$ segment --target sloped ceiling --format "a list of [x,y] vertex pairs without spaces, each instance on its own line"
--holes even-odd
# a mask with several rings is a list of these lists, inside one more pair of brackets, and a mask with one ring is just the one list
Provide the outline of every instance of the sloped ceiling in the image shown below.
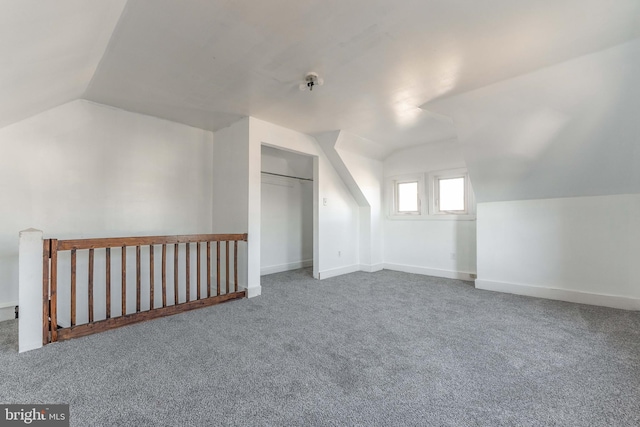
[[[397,148],[451,138],[456,134],[451,122],[417,107],[433,99],[463,92],[614,45],[640,35],[640,3],[636,0],[540,0],[524,1],[502,0],[440,0],[400,1],[382,0],[220,1],[130,0],[85,97],[92,100],[213,130],[223,127],[243,116],[249,115],[309,134],[341,129],[378,143]],[[319,72],[326,84],[312,92],[299,92],[298,85],[307,71]]]
[[51,1],[29,0],[1,0],[0,5],[0,128],[69,101],[82,97],[93,76],[125,5],[126,0],[73,0]]
[[453,117],[478,202],[581,196],[640,193],[640,39],[475,90],[426,104],[423,108]]
[[[418,107],[430,101],[458,94],[628,41],[640,36],[640,3],[636,0],[528,0],[421,0],[302,0],[298,1],[212,0],[129,0],[116,26],[124,0],[58,0],[52,3],[34,0],[5,0],[0,3],[0,58],[8,64],[0,69],[0,125],[78,97],[211,130],[223,128],[243,116],[249,115],[309,134],[341,129],[392,149],[454,138],[457,132],[449,118]],[[299,92],[298,85],[307,71],[318,71],[326,83],[312,92]],[[100,61],[108,36],[112,37]]]

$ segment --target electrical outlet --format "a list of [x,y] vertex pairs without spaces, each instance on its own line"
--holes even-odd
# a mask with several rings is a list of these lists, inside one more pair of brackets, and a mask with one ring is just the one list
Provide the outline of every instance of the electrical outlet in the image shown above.
[[341,251],[338,251],[338,257],[341,257]]
[[323,199],[323,206],[327,206],[327,198],[323,198],[322,201]]

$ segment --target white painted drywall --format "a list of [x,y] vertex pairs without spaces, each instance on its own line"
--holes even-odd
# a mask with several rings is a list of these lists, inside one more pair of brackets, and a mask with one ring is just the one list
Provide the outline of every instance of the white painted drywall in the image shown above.
[[385,196],[383,208],[384,224],[384,266],[388,269],[445,277],[468,279],[476,272],[476,222],[464,220],[432,219],[392,219],[388,217],[390,198],[389,183],[390,177],[406,174],[423,173],[447,169],[464,168],[465,164],[460,145],[453,141],[444,141],[437,143],[423,145],[395,152],[384,160]]
[[480,288],[625,308],[638,308],[639,282],[631,270],[638,259],[638,214],[637,195],[640,191],[640,123],[637,116],[640,111],[640,39],[632,41],[453,97],[442,99],[424,106],[429,110],[448,115],[453,118],[479,205],[477,218],[478,236],[478,279],[475,285]]
[[383,191],[383,161],[369,157],[365,153],[361,154],[341,148],[342,144],[345,140],[361,140],[361,138],[341,131],[336,147],[336,151],[354,181],[367,201],[367,206],[360,206],[360,265],[366,271],[376,271],[382,269],[383,257],[382,195]]
[[475,285],[480,288],[585,303],[640,310],[640,277],[637,272],[638,256],[640,252],[640,194],[481,203],[477,205],[478,228],[478,280]]
[[[359,216],[358,205],[328,160],[315,138],[301,133],[254,118],[250,118],[250,162],[249,177],[250,181],[249,204],[249,235],[260,235],[261,207],[261,145],[267,145],[295,152],[301,154],[314,156],[314,210],[318,212],[314,217],[314,275],[326,278],[335,275],[359,270],[358,250]],[[250,238],[249,247],[249,283],[259,282],[260,266],[260,242]]]
[[302,155],[289,151],[262,145],[261,150],[262,171],[288,175],[313,180],[313,156]]
[[[345,131],[333,131],[314,135],[330,163],[350,192],[359,207],[359,258],[360,268],[364,271],[377,271],[382,269],[382,251],[383,237],[380,213],[383,169],[381,161],[377,159],[381,154],[378,144]],[[366,148],[372,148],[371,153],[358,151]]]
[[127,1],[123,0],[98,0],[87,2],[80,0],[70,0],[51,2],[43,2],[35,0],[10,0],[0,3],[0,56],[2,63],[0,70],[1,91],[0,102],[0,127],[26,118],[81,97],[92,79]]
[[213,189],[212,193],[213,201],[212,213],[213,229],[215,233],[246,233],[248,217],[248,160],[249,120],[245,118],[228,127],[214,133],[213,144]]
[[4,183],[0,196],[0,277],[0,304],[18,301],[18,231],[33,227],[43,230],[46,238],[71,238],[187,234],[212,232],[212,133],[184,125],[84,101],[77,100],[0,129],[0,181]]
[[440,142],[425,144],[401,150],[396,151],[384,159],[384,173],[385,177],[429,171],[434,171],[448,169],[464,168],[466,166],[461,145],[454,140],[445,140]]
[[[313,183],[305,180],[262,174],[261,197],[261,275],[268,274],[311,266],[313,261]],[[313,178],[313,158],[274,148],[262,146],[262,171],[304,178]]]
[[249,233],[248,242],[239,246],[238,259],[239,272],[238,279],[241,287],[246,287],[248,298],[260,295],[260,282],[248,283],[247,275],[249,245],[259,242],[259,234],[251,232],[248,227],[249,191],[249,119],[245,117],[230,126],[213,133],[213,162],[212,166],[213,182],[212,194],[208,197],[212,200],[212,225],[214,233]]
[[640,133],[640,79],[640,40],[636,40],[476,90],[428,104],[423,108],[452,116],[454,121],[478,202],[640,193],[640,145],[637,140]]

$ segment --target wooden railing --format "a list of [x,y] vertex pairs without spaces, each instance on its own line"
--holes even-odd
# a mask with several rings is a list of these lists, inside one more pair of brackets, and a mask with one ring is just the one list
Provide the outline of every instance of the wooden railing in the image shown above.
[[[87,335],[147,320],[245,297],[245,290],[238,290],[238,243],[247,240],[247,234],[206,234],[199,235],[112,238],[69,240],[45,239],[43,251],[43,344]],[[126,290],[129,284],[132,289],[132,280],[127,280],[127,260],[134,254],[126,248],[135,248],[135,296]],[[96,256],[98,250],[103,261],[104,281],[100,280],[100,286],[96,287]],[[68,276],[61,279],[60,258],[70,252]],[[86,271],[86,280],[78,287],[79,254],[84,252],[87,256],[83,258],[82,269]],[[112,259],[112,249],[120,252],[120,277],[112,275],[112,264],[118,264],[117,255]],[[169,265],[167,258],[168,247],[173,254],[173,279],[168,278]],[[81,304],[87,303],[82,320],[78,319],[80,289],[83,296]],[[149,266],[147,277],[143,277],[143,251]],[[161,266],[159,275],[155,259],[157,251],[161,253]],[[58,297],[63,289],[69,298],[62,304]],[[120,282],[119,295],[112,289],[114,280]],[[191,291],[194,284],[192,272],[195,263],[195,296]],[[112,307],[112,299],[119,299],[120,307]],[[192,262],[192,248],[195,244],[196,262]],[[157,289],[156,275],[160,276],[161,288]],[[127,304],[131,297],[135,298],[135,312],[132,304]],[[148,294],[148,301],[143,301],[142,293]],[[97,293],[105,298],[97,303]],[[65,309],[65,315],[61,317],[60,309]],[[157,295],[156,291],[161,289],[161,299]],[[185,262],[181,268],[181,253]],[[171,292],[173,299],[167,298]],[[212,275],[215,270],[215,283]],[[184,275],[179,275],[182,268]],[[58,320],[65,316],[65,321]]]

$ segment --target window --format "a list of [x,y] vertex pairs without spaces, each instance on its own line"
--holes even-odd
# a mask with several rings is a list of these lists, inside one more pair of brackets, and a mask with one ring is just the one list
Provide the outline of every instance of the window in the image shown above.
[[399,213],[419,213],[418,205],[419,207],[418,190],[418,181],[412,182],[401,182],[397,184],[397,204]]
[[475,219],[475,201],[466,169],[454,169],[441,171],[392,177],[388,180],[388,213],[390,219],[408,219],[421,220],[436,219],[469,220]]
[[440,171],[429,174],[429,187],[431,191],[430,198],[430,215],[442,216],[445,215],[474,215],[474,208],[473,195],[470,189],[469,181],[467,171],[463,169],[455,169],[457,170]]
[[458,213],[466,211],[465,182],[465,177],[456,177],[454,178],[438,178],[436,186],[435,203],[436,210],[440,213]]
[[392,188],[391,192],[393,199],[392,205],[389,213],[393,216],[416,216],[422,214],[422,210],[421,197],[422,199],[424,176],[421,174],[400,177],[392,181]]

